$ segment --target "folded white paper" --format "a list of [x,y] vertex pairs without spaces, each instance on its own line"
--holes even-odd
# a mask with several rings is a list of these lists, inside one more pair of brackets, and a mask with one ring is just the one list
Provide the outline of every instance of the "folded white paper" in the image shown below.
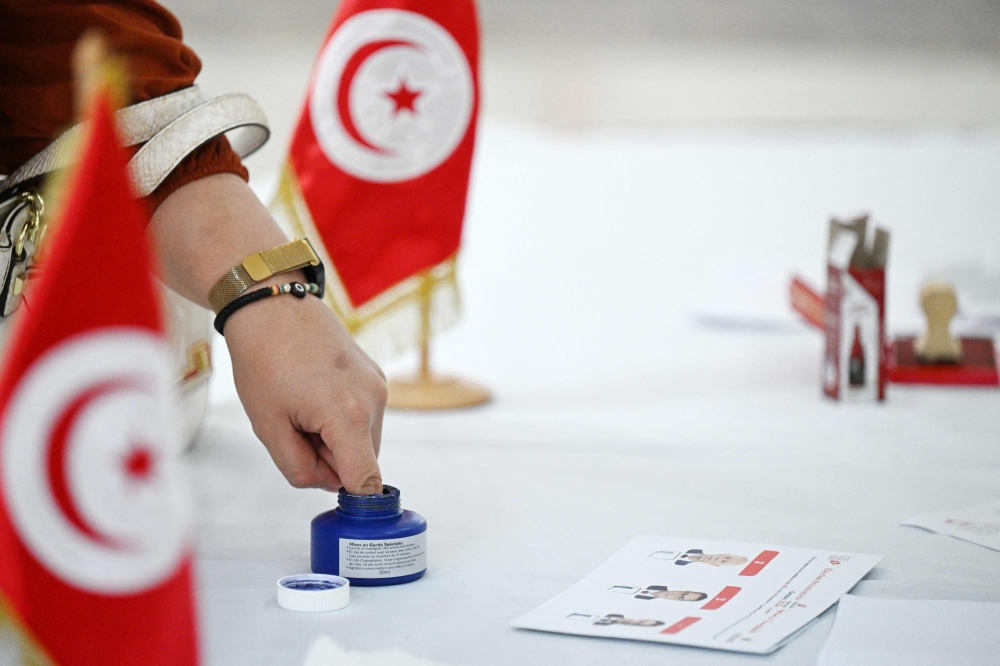
[[906,520],[901,525],[919,527],[993,549],[1000,551],[1000,501],[956,510],[940,512],[913,517]]
[[964,666],[996,666],[1000,661],[1000,603],[968,601],[877,599],[846,595],[839,604],[833,629],[819,656],[817,666],[941,666],[945,664],[960,664]]
[[761,654],[772,652],[850,590],[880,560],[881,556],[744,543],[639,536],[583,580],[545,604],[513,621],[513,627],[561,633],[661,642]]

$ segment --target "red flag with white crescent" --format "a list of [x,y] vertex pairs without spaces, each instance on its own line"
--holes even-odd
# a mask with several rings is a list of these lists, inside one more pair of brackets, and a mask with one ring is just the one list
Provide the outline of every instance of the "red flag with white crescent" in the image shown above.
[[305,106],[295,131],[273,212],[293,233],[310,237],[328,267],[327,301],[364,344],[366,330],[394,318],[398,324],[417,321],[407,306],[418,307],[418,299],[432,293],[435,328],[457,313],[457,289],[453,272],[464,218],[478,111],[478,24],[473,0],[344,0],[336,13],[313,72]]
[[43,270],[28,292],[0,373],[0,605],[34,649],[57,666],[111,665],[186,666],[198,663],[188,505],[174,466],[179,444],[170,401],[172,370],[145,231],[147,216],[132,193],[106,93],[98,95],[90,114],[87,140],[41,260]]

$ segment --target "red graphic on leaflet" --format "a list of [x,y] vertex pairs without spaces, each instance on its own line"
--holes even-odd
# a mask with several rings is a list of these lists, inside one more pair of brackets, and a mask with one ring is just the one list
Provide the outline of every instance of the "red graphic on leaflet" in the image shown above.
[[663,630],[659,633],[666,634],[676,634],[702,619],[698,617],[688,616]]
[[740,572],[739,576],[755,576],[780,553],[778,551],[764,550],[749,564]]
[[715,610],[721,607],[743,589],[735,586],[727,586],[711,600],[701,607],[702,610]]

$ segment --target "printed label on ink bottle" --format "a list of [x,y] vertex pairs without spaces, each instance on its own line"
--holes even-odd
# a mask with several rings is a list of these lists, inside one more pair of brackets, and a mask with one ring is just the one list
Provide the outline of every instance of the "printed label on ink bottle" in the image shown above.
[[405,576],[418,573],[426,569],[426,531],[417,535],[395,539],[369,540],[339,539],[339,576],[351,578],[387,578]]

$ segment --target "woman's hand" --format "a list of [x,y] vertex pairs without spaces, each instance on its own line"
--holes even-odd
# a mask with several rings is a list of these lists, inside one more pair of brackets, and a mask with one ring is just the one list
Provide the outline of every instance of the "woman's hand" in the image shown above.
[[[382,371],[357,345],[335,315],[315,297],[276,296],[253,303],[234,313],[225,324],[226,339],[232,358],[236,388],[255,431],[288,481],[295,487],[318,487],[333,491],[343,486],[351,493],[370,494],[383,490],[377,459],[387,389]],[[250,255],[288,241],[286,237],[244,181],[233,174],[218,174],[191,182],[175,191],[156,208],[149,229],[161,263],[162,278],[173,290],[206,307],[209,290],[224,273]],[[299,271],[274,276],[267,284],[304,280]]]
[[281,296],[265,299],[240,309],[225,323],[226,338],[232,358],[236,388],[255,431],[290,484],[296,487],[319,487],[334,491],[343,486],[351,493],[366,494],[382,492],[382,483],[377,461],[386,396],[386,381],[379,367],[365,355],[330,309],[313,295],[302,299]]

